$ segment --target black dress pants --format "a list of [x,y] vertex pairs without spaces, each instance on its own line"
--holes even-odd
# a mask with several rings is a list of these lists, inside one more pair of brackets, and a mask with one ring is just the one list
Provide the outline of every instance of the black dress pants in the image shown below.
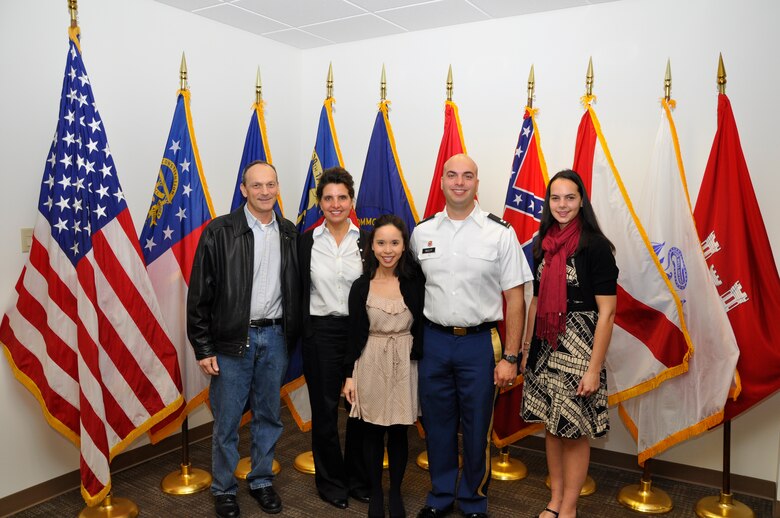
[[[348,417],[343,454],[338,433],[338,407],[345,375],[344,361],[349,328],[347,317],[323,317],[311,316],[313,335],[303,341],[303,366],[312,412],[312,449],[315,467],[315,484],[320,494],[329,499],[346,499],[350,490],[367,496],[369,485],[368,476],[363,460],[363,442],[362,421]],[[344,402],[349,412],[349,403]]]

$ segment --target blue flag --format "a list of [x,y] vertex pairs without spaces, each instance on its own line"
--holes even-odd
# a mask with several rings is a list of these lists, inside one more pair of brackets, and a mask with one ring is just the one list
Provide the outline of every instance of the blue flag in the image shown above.
[[[240,189],[242,174],[246,166],[253,161],[262,160],[272,164],[270,149],[267,144],[266,136],[266,128],[264,116],[264,101],[253,104],[253,110],[246,136],[241,162],[239,168],[233,197],[231,205],[231,212],[240,206],[246,200]],[[274,209],[278,216],[283,216],[283,212],[282,208],[280,194],[275,205]]]
[[329,98],[324,101],[320,116],[317,135],[299,207],[297,222],[298,231],[302,233],[315,226],[323,218],[316,199],[316,187],[324,169],[339,166],[344,166],[332,118],[332,110],[333,98]]
[[416,225],[418,218],[412,198],[403,176],[388,115],[388,101],[381,101],[370,140],[356,205],[358,220],[362,229],[368,231],[372,230],[376,218],[384,214],[394,214],[402,219],[411,233]]

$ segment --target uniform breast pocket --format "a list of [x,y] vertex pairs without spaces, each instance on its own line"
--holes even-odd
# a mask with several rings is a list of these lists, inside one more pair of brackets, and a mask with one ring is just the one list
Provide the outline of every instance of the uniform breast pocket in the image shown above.
[[469,267],[466,273],[473,281],[479,281],[484,277],[492,275],[498,269],[498,253],[497,249],[483,246],[472,246],[467,249],[467,255],[469,259]]

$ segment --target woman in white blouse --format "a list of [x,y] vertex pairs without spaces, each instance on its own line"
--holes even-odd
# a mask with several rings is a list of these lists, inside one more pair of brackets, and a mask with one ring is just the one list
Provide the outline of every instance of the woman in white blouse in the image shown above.
[[316,194],[324,219],[324,223],[304,233],[299,240],[299,256],[304,298],[303,365],[312,411],[312,449],[315,467],[315,482],[320,498],[339,509],[348,508],[348,496],[366,503],[369,495],[368,480],[362,454],[363,439],[360,420],[348,418],[343,454],[338,435],[338,408],[342,386],[346,376],[344,361],[347,348],[348,326],[348,299],[351,285],[362,273],[361,246],[365,239],[358,227],[350,220],[354,199],[354,184],[351,175],[341,167],[325,169],[318,183]]

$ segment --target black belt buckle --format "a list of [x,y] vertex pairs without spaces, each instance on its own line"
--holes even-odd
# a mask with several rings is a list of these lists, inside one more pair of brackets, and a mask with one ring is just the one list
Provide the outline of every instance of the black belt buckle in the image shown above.
[[249,326],[255,328],[259,328],[268,327],[276,325],[281,325],[281,318],[277,319],[259,319],[250,321]]

